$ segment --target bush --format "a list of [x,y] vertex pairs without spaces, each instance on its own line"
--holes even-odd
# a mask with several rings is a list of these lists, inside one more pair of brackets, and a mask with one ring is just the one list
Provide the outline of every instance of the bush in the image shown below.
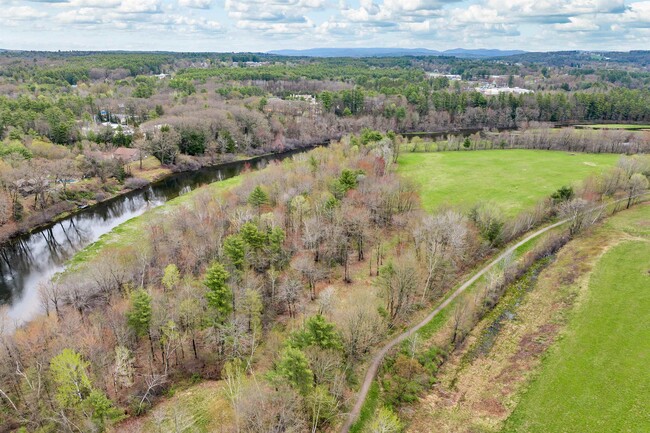
[[570,186],[563,186],[550,196],[555,204],[567,201],[574,197],[574,189]]
[[73,201],[77,202],[91,200],[94,198],[94,193],[85,189],[68,189],[64,191],[61,191],[60,195],[62,200]]
[[193,171],[197,170],[201,168],[201,164],[193,158],[189,156],[181,154],[177,156],[175,162],[174,171]]
[[131,177],[125,180],[125,188],[133,190],[142,188],[148,185],[149,183],[146,179],[135,177]]
[[390,404],[409,403],[417,400],[419,394],[428,383],[428,373],[418,360],[399,354],[391,366],[387,378],[383,380],[382,384],[386,393],[386,401]]

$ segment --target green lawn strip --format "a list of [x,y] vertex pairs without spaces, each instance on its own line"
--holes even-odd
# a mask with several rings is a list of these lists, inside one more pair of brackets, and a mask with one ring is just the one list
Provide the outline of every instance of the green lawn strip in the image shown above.
[[96,241],[77,253],[67,262],[66,272],[75,270],[95,257],[105,248],[112,246],[117,247],[127,246],[138,242],[139,237],[144,225],[151,220],[156,218],[177,208],[191,204],[194,196],[207,188],[215,194],[218,194],[227,190],[240,184],[242,180],[242,176],[236,176],[228,179],[203,186],[173,199],[160,206],[147,211],[143,214],[126,221],[107,233],[103,235]]
[[[565,334],[545,358],[541,368],[504,428],[504,432],[546,432],[626,431],[633,432],[650,431],[650,381],[646,369],[650,362],[650,325],[650,241],[626,241],[610,249],[600,260],[590,279],[588,296],[571,317]],[[629,226],[627,220],[619,219],[611,224]],[[641,219],[640,213],[635,213],[634,218]],[[647,211],[644,222],[649,220]]]
[[467,210],[478,201],[490,201],[500,206],[508,217],[513,217],[523,210],[531,208],[541,199],[548,196],[562,186],[575,184],[592,174],[601,173],[615,164],[620,156],[611,154],[588,154],[519,149],[509,150],[461,151],[421,153],[404,153],[400,155],[398,172],[403,175],[416,181],[421,187],[422,205],[424,209],[431,211],[445,205],[450,205]]
[[591,125],[575,125],[580,128],[599,129],[613,129],[634,130],[650,130],[650,125],[640,124],[642,125],[632,124],[595,124]]
[[379,405],[379,386],[375,380],[371,386],[365,401],[363,405],[359,416],[357,420],[350,429],[350,433],[360,433],[364,431],[364,429],[370,422],[373,418]]

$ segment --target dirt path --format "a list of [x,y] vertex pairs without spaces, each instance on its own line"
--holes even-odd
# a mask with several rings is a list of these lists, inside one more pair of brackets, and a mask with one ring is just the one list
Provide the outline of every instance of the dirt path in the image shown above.
[[[384,345],[380,351],[374,356],[363,382],[354,406],[341,430],[341,433],[348,433],[353,424],[357,420],[370,388],[383,359],[388,352],[427,324],[460,295],[482,276],[507,256],[531,240],[549,231],[570,221],[573,218],[567,218],[536,231],[514,245],[511,246],[501,253],[497,258],[492,261],[459,287],[420,322],[406,331],[394,338]],[[608,206],[627,201],[627,199],[621,199],[600,206],[590,210],[603,209]],[[646,192],[633,197],[638,198],[645,196],[650,193]]]
[[368,392],[383,359],[390,350],[427,324],[460,295],[487,272],[507,256],[512,253],[517,249],[531,240],[569,221],[569,219],[565,219],[536,231],[514,245],[508,248],[492,261],[467,280],[460,286],[420,322],[414,326],[390,341],[375,355],[368,370],[354,406],[341,430],[342,433],[348,433],[351,427],[358,417]]

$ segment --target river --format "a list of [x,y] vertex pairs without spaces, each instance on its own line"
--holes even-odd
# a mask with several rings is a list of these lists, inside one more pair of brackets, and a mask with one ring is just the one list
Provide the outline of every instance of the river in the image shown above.
[[56,272],[64,270],[67,261],[78,252],[124,222],[162,204],[171,199],[204,185],[236,176],[248,165],[254,169],[262,168],[272,161],[281,160],[311,148],[287,151],[280,154],[257,157],[247,161],[238,161],[211,167],[206,167],[196,171],[173,174],[142,189],[129,192],[76,213],[59,221],[19,237],[0,247],[0,308],[8,308],[8,319],[16,323],[28,321],[41,311],[38,285],[48,282]]

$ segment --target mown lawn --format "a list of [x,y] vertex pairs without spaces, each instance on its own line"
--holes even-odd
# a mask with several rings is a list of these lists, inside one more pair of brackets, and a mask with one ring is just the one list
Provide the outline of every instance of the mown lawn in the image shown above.
[[405,153],[400,156],[398,172],[414,180],[421,185],[422,206],[430,211],[445,205],[459,206],[466,210],[479,201],[492,201],[499,205],[508,216],[513,216],[526,209],[532,207],[541,199],[548,196],[563,185],[573,185],[592,174],[603,172],[615,164],[620,156],[609,154],[588,154],[517,149],[512,150],[459,151],[432,153]]
[[645,240],[626,240],[609,250],[600,260],[590,278],[586,298],[578,307],[570,321],[564,336],[550,352],[539,372],[506,424],[504,432],[548,433],[559,432],[650,432],[650,377],[647,372],[650,361],[650,226],[650,207],[645,206],[634,210],[624,219],[613,218],[616,227],[636,236],[645,236]]
[[634,131],[635,130],[650,130],[650,125],[625,124],[595,124],[591,125],[577,125],[582,128],[599,129],[621,129]]

